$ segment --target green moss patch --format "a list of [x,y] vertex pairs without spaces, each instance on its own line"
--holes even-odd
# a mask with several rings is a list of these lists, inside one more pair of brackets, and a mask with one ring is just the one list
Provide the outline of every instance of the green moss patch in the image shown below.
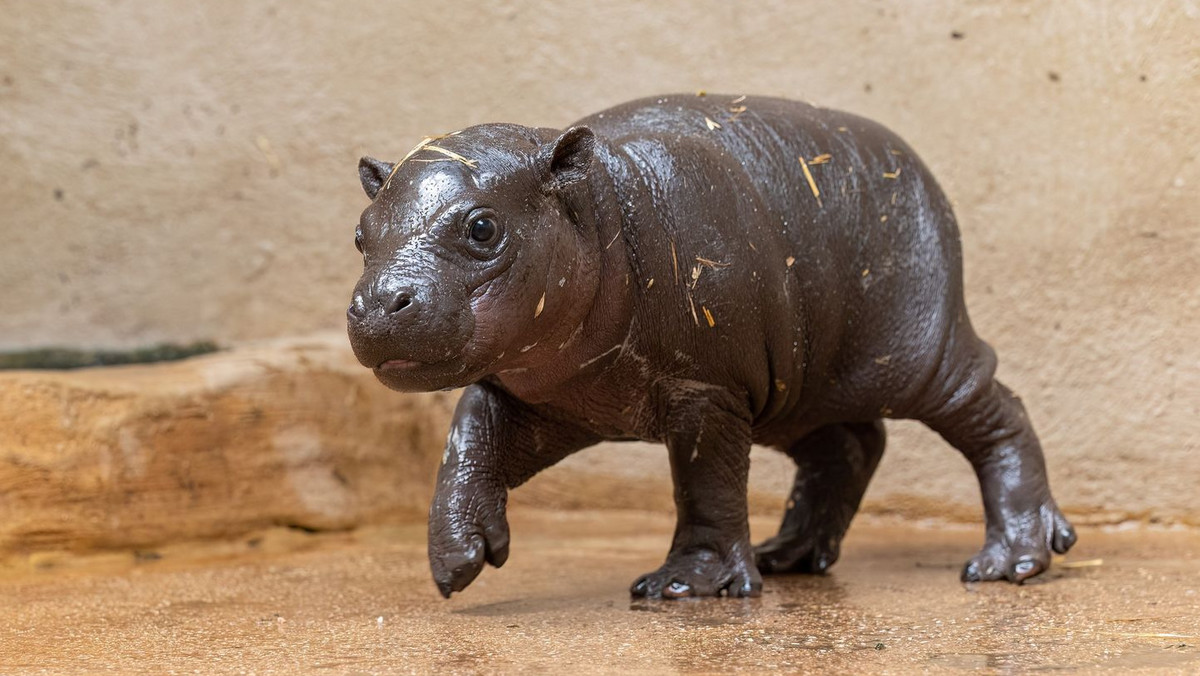
[[0,370],[32,369],[47,370],[60,370],[107,366],[175,361],[218,351],[219,347],[214,342],[204,341],[185,345],[165,344],[123,351],[95,351],[58,348],[46,348],[0,353]]

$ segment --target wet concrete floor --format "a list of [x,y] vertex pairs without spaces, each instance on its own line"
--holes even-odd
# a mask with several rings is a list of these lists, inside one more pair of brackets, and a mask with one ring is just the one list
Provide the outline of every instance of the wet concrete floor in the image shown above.
[[[637,575],[658,566],[671,534],[669,515],[616,512],[541,513],[522,508],[512,515],[513,549],[504,569],[489,569],[464,593],[444,602],[428,577],[422,525],[375,527],[350,533],[314,535],[280,529],[225,543],[177,545],[151,551],[74,556],[42,554],[0,564],[0,673],[248,673],[841,673],[1023,673],[1043,671],[1130,673],[1200,673],[1200,533],[1084,530],[1075,552],[1042,579],[1019,588],[1005,584],[961,585],[957,569],[979,543],[981,529],[919,527],[874,521],[856,523],[830,576],[769,578],[762,599],[632,603],[626,589]],[[755,521],[756,538],[769,535],[773,523]]]

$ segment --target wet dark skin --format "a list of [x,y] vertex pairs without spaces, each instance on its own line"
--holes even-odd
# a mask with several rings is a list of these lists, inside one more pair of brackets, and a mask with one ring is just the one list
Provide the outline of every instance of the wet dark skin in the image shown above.
[[[974,466],[987,514],[985,546],[964,567],[962,579],[1023,581],[1047,569],[1052,552],[1066,552],[1076,536],[1051,497],[1041,448],[1019,399],[995,379],[996,355],[973,331],[963,302],[960,237],[948,200],[910,147],[881,125],[849,114],[774,98],[676,95],[631,102],[586,118],[565,131],[504,124],[481,125],[427,141],[397,165],[364,157],[358,169],[370,203],[356,233],[365,266],[348,312],[350,339],[358,359],[389,387],[406,392],[466,387],[455,414],[430,511],[429,554],[434,579],[443,596],[465,589],[487,563],[500,567],[509,555],[506,494],[546,467],[603,439],[665,442],[675,488],[677,529],[664,565],[633,582],[635,597],[756,596],[764,573],[822,573],[830,567],[884,449],[883,418],[915,418],[938,432]],[[797,477],[779,533],[755,548],[749,541],[746,494],[751,443],[775,447],[797,461]]]

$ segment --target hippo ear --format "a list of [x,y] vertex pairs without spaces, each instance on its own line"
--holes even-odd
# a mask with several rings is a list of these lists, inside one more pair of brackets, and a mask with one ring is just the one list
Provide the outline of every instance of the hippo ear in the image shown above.
[[364,190],[369,198],[374,199],[384,183],[393,171],[394,165],[386,162],[369,157],[362,157],[358,165],[359,176]]
[[575,126],[567,130],[552,143],[542,147],[540,162],[544,168],[546,176],[546,187],[550,190],[557,190],[586,178],[592,161],[595,142],[595,136],[591,129],[585,126]]

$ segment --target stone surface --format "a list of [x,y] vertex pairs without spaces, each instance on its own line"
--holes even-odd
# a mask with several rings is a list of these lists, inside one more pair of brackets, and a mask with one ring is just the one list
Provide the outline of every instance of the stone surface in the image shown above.
[[180,539],[224,536],[278,523],[313,529],[345,528],[381,519],[414,518],[424,512],[455,397],[444,393],[399,397],[381,387],[335,337],[279,342],[174,363],[61,372],[0,372],[0,551],[149,545]]
[[[606,511],[556,513],[514,508],[512,554],[504,569],[487,569],[468,591],[443,602],[430,580],[421,525],[316,536],[276,530],[230,544],[170,547],[150,552],[36,559],[0,567],[0,671],[7,674],[182,673],[224,674],[369,673],[556,673],[560,674],[781,673],[1194,673],[1200,669],[1200,540],[1195,533],[1082,530],[1080,544],[1064,564],[1026,586],[959,584],[957,568],[982,540],[975,529],[922,529],[868,520],[852,526],[840,561],[829,576],[770,578],[762,599],[631,603],[627,589],[633,577],[659,564],[673,525],[666,514]],[[759,519],[752,526],[760,538],[775,524]]]

